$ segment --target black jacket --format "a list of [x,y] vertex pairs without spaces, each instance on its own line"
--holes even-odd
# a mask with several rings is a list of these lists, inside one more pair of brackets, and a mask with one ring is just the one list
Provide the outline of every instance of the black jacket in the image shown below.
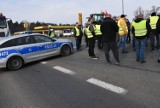
[[160,15],[158,21],[156,25],[158,35],[159,33],[160,35]]
[[[136,39],[143,39],[148,36],[149,36],[150,32],[151,32],[151,28],[149,22],[147,20],[146,23],[147,34],[143,36],[137,37],[135,35],[135,29],[132,25],[132,32]],[[141,21],[145,19],[142,18],[138,18],[134,21],[137,23],[141,22]]]
[[102,41],[105,42],[115,42],[116,40],[116,35],[118,31],[119,28],[118,27],[117,23],[115,22],[116,21],[109,17],[106,18],[104,18],[104,20],[101,25],[101,29],[100,27],[102,34]]

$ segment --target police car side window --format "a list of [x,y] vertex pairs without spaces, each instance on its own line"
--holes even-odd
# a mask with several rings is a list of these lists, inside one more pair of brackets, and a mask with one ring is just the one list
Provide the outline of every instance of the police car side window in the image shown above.
[[21,45],[31,44],[34,43],[31,37],[29,36],[25,36],[27,37],[23,37],[10,40],[4,43],[0,46],[0,48],[4,48],[9,47]]
[[33,43],[31,37],[30,36],[26,36],[24,37],[18,38],[17,41],[17,45],[22,45],[29,44]]
[[38,36],[33,36],[33,37],[36,42],[37,43],[50,42],[52,42],[51,38],[47,37],[48,36],[36,35]]
[[11,40],[10,40],[4,43],[0,46],[0,48],[3,48],[15,46],[17,45],[17,39],[13,39]]

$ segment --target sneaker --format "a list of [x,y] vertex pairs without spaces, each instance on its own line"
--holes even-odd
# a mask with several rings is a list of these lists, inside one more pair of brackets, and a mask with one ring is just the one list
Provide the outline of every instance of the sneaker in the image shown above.
[[94,56],[91,58],[94,60],[98,59],[98,57]]
[[140,63],[147,63],[145,62],[147,61],[144,60],[140,61]]
[[120,65],[120,62],[117,62],[114,64],[119,65]]
[[128,53],[128,51],[122,51],[122,53]]
[[138,62],[141,60],[137,59],[135,60]]
[[136,51],[135,47],[134,49],[133,47],[133,51]]
[[154,52],[154,48],[153,49],[152,47],[151,52]]
[[106,66],[107,65],[111,65],[111,62],[107,62]]

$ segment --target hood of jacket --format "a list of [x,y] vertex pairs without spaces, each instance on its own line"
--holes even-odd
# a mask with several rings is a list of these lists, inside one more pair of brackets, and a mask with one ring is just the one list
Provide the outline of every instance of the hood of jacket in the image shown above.
[[145,19],[142,18],[138,18],[134,21],[137,23],[141,22],[141,21]]

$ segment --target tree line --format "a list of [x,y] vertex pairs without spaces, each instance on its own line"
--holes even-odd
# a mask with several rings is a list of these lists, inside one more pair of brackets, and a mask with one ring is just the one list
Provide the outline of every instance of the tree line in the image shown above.
[[[18,21],[14,22],[11,20],[9,21],[8,22],[11,35],[12,34],[14,34],[16,32],[25,31],[26,29],[24,26],[25,23],[27,23],[23,21],[19,23]],[[34,27],[41,26],[49,26],[47,25],[56,26],[60,26],[63,25],[70,26],[70,24],[60,24],[62,23],[58,24],[60,25],[52,23],[47,23],[36,21],[38,22],[32,22],[27,24],[29,24],[29,28],[27,29],[32,30],[34,30]]]

